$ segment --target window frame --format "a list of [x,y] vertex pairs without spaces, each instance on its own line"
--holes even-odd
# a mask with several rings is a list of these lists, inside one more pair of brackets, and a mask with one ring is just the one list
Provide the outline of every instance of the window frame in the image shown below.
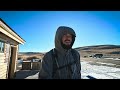
[[5,42],[1,40],[0,41],[0,53],[4,53],[5,47]]

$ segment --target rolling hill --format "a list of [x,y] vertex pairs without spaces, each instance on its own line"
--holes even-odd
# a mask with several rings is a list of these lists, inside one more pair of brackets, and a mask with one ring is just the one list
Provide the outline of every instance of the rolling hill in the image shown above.
[[[94,45],[92,46],[88,46],[73,48],[75,49],[80,53],[81,57],[88,56],[95,54],[100,53],[104,54],[104,56],[109,57],[116,57],[120,58],[120,45]],[[36,52],[19,52],[19,56],[17,57],[21,58],[26,59],[29,57],[36,57],[41,59],[44,55],[46,53]]]
[[105,55],[103,56],[116,57],[120,57],[120,45],[96,45],[92,46],[88,46],[80,47],[75,48],[81,55],[82,56],[88,56],[94,54],[101,53]]

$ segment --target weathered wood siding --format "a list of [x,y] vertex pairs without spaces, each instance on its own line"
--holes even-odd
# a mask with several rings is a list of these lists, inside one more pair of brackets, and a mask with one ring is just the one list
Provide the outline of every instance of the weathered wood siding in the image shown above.
[[7,69],[7,63],[5,61],[5,54],[4,53],[0,53],[0,79],[6,79]]

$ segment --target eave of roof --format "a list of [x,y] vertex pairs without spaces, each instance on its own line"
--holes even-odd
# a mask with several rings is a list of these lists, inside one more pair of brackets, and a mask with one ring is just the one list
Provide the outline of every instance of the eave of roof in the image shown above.
[[[10,37],[19,43],[22,44],[24,44],[26,41],[22,38],[11,28],[10,29],[10,25],[9,27],[0,17],[0,27],[1,27],[6,31],[3,32],[3,30],[0,30],[0,31],[5,34],[9,33],[10,34],[9,37]],[[13,37],[14,37],[15,38],[13,38]]]

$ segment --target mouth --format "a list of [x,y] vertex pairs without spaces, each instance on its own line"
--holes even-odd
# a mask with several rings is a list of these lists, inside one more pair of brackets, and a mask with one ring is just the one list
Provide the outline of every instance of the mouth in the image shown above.
[[65,41],[66,45],[70,45],[72,43],[69,41]]
[[66,43],[70,43],[70,41],[65,41]]
[[70,40],[65,40],[65,42],[70,42]]

